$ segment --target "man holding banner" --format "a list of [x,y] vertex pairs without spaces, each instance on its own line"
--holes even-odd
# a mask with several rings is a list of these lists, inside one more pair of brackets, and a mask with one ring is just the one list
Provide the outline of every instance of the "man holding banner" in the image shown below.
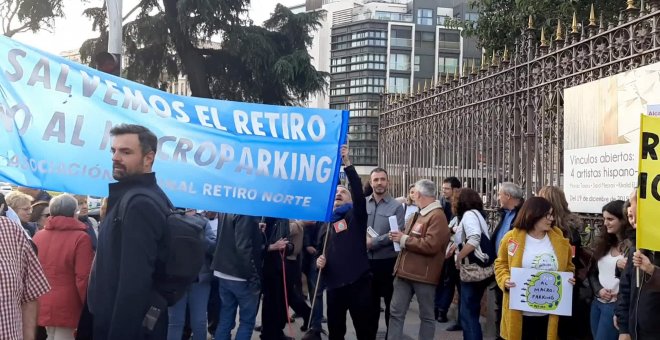
[[333,214],[325,235],[326,245],[323,250],[323,254],[317,260],[317,265],[322,271],[321,275],[327,287],[327,312],[329,335],[330,340],[344,339],[346,331],[346,312],[350,312],[358,340],[371,340],[375,337],[369,326],[369,311],[371,295],[371,277],[366,246],[367,224],[367,217],[366,203],[360,178],[348,157],[348,146],[342,146],[341,153],[345,171],[349,181],[350,191],[345,187],[339,185],[335,198]]
[[660,162],[658,157],[660,138],[657,133],[660,129],[660,118],[641,115],[641,132],[639,166],[639,188],[630,195],[630,203],[633,221],[632,225],[636,230],[636,244],[637,250],[631,253],[621,277],[618,301],[615,311],[614,323],[618,328],[620,333],[619,340],[638,339],[657,339],[660,332],[660,271],[658,267],[660,263],[660,232],[658,225],[660,217],[658,185],[660,178]]

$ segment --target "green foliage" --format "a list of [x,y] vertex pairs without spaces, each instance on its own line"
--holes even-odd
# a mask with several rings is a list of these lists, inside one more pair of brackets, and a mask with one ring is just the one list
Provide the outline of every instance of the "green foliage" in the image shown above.
[[225,36],[222,46],[222,54],[211,53],[206,65],[211,80],[214,97],[253,102],[287,105],[300,104],[300,100],[306,98],[314,93],[323,91],[327,83],[327,73],[317,71],[311,64],[312,60],[307,50],[312,41],[311,32],[319,27],[320,13],[294,14],[286,7],[278,5],[272,17],[262,26],[247,26],[240,30],[234,30]]
[[564,33],[570,30],[574,11],[577,16],[577,23],[586,26],[589,22],[590,6],[594,5],[597,18],[602,15],[605,22],[609,22],[617,18],[626,5],[625,1],[619,0],[503,0],[473,0],[470,5],[474,10],[479,12],[479,19],[475,22],[460,22],[456,24],[465,27],[465,35],[477,37],[480,45],[489,52],[493,50],[502,51],[506,45],[510,49],[528,26],[528,17],[532,16],[538,35],[543,26],[546,31],[546,38],[550,39],[555,31],[559,20],[564,28]]
[[18,33],[30,31],[36,32],[41,29],[48,29],[53,27],[54,19],[63,16],[62,7],[62,0],[5,0],[0,2],[0,28],[5,36],[11,37]]
[[[162,9],[156,0],[145,0],[140,5],[140,12],[135,20],[125,25],[123,30],[126,61],[123,73],[127,78],[155,87],[163,87],[163,82],[186,73],[194,96],[208,97],[240,101],[287,105],[298,104],[310,95],[325,90],[328,74],[316,70],[311,64],[311,57],[307,51],[312,42],[312,32],[319,28],[322,12],[294,14],[286,7],[278,5],[270,19],[261,27],[241,20],[240,16],[247,2],[243,0],[164,0]],[[94,25],[101,30],[101,37],[84,43],[80,50],[85,61],[100,51],[99,46],[107,45],[107,34],[105,25]],[[105,23],[104,8],[88,11],[97,19]],[[211,43],[211,37],[216,38],[219,33],[223,43]]]

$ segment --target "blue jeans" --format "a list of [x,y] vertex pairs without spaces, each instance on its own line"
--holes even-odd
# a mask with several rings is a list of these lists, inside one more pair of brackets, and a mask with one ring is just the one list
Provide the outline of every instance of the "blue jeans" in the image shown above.
[[231,332],[235,326],[236,315],[238,309],[239,315],[239,326],[235,338],[237,340],[250,340],[255,326],[259,303],[259,290],[251,287],[249,283],[245,281],[238,281],[228,280],[219,278],[219,290],[221,301],[220,321],[215,336],[215,340],[231,340]]
[[484,292],[488,285],[490,280],[486,280],[479,282],[460,282],[461,289],[459,311],[459,318],[463,331],[463,336],[464,340],[482,340],[483,336],[479,320],[481,308],[481,302]]
[[181,340],[186,317],[186,307],[188,307],[190,315],[190,324],[193,334],[193,340],[207,340],[207,306],[210,290],[210,281],[207,280],[203,282],[193,283],[184,296],[173,306],[168,308],[169,315],[168,340]]
[[446,313],[449,309],[453,300],[456,288],[460,291],[459,281],[460,281],[458,270],[456,268],[454,258],[452,257],[444,261],[441,277],[440,281],[436,287],[435,300],[435,309]]
[[592,334],[595,340],[617,340],[619,335],[613,323],[613,316],[616,303],[604,303],[594,299],[591,306],[591,319],[590,321]]

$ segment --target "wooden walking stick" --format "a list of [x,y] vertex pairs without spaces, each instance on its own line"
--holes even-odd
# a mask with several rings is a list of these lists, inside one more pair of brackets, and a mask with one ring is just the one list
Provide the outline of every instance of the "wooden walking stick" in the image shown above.
[[[315,285],[314,294],[312,300],[310,316],[309,316],[307,324],[307,328],[309,329],[311,325],[311,322],[317,294],[319,287],[320,280],[322,271],[323,268],[318,268],[318,272]],[[330,227],[330,223],[328,223],[327,226],[326,232],[324,238],[324,242],[322,251],[322,255],[325,256],[328,238],[329,236]],[[326,260],[326,266],[327,264],[327,258]]]

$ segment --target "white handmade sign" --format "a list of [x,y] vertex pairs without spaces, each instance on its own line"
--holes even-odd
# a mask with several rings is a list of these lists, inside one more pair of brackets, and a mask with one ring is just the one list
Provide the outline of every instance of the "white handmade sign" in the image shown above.
[[510,289],[510,298],[509,309],[518,310],[525,312],[531,312],[571,316],[572,306],[573,285],[568,280],[574,277],[574,274],[569,272],[557,272],[515,267],[511,269],[511,276],[510,281],[517,285]]

